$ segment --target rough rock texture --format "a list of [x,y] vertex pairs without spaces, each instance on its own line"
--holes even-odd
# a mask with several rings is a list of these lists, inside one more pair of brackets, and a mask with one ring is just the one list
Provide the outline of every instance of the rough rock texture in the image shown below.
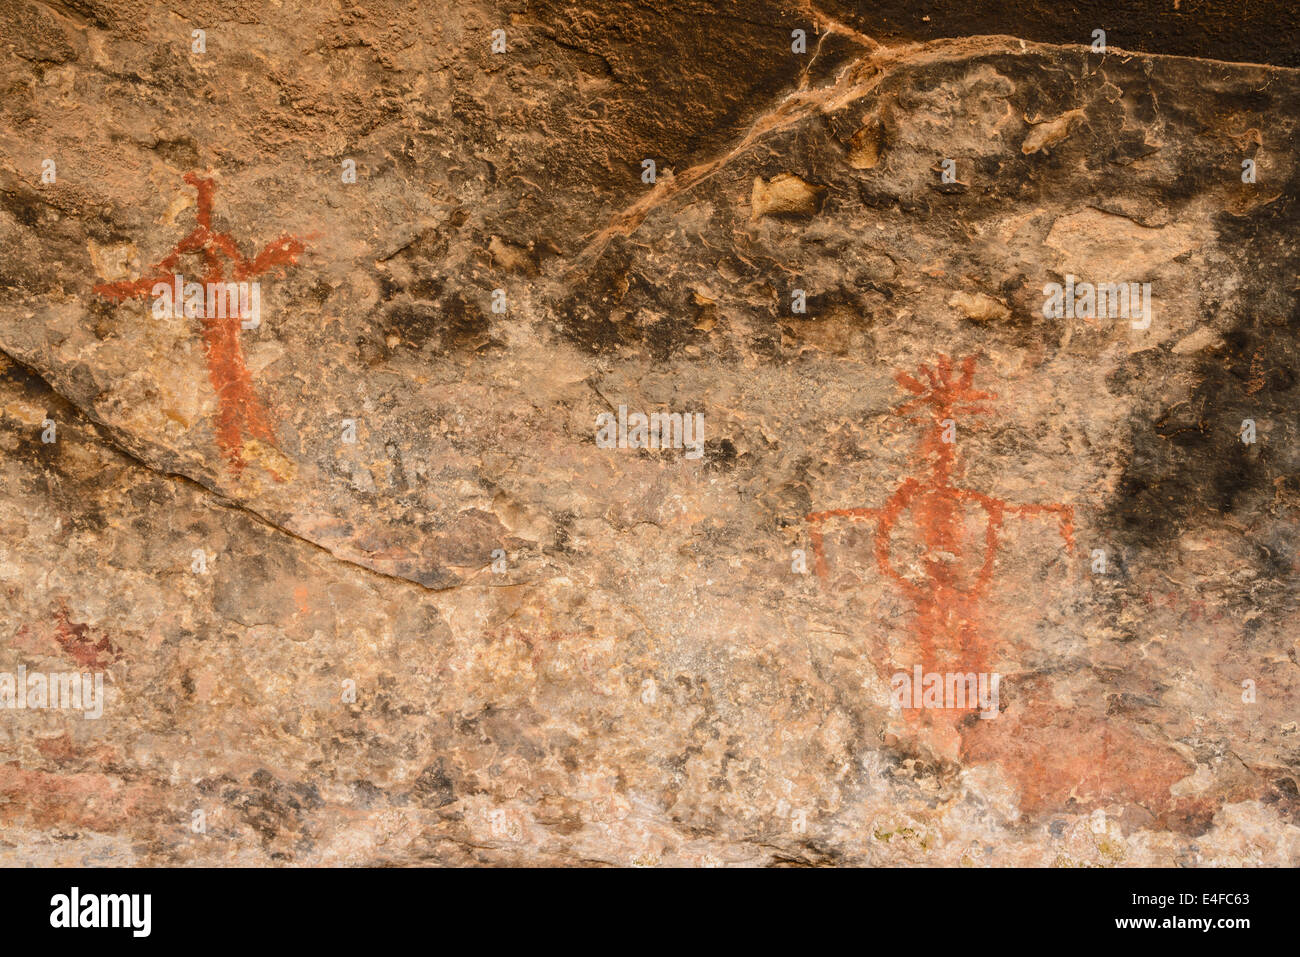
[[[1079,23],[967,5],[933,25],[883,5],[743,3],[269,4],[4,0],[0,36],[0,671],[102,672],[108,700],[98,721],[67,710],[0,710],[0,863],[112,864],[707,863],[1143,865],[1300,864],[1297,334],[1300,77],[1252,12],[1243,29],[1217,6],[1125,34],[1088,5]],[[259,281],[262,323],[154,314],[152,286],[177,271],[196,281]],[[1000,674],[998,714],[892,707],[891,676],[913,670]],[[1044,318],[1044,286],[1064,279],[1151,284],[1152,319]],[[702,412],[702,449],[600,448],[598,415]],[[1091,26],[1110,27],[1108,51],[1089,48]]]

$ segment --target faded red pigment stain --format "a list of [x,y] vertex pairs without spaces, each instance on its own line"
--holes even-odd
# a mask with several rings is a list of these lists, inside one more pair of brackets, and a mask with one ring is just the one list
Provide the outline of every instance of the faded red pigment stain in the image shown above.
[[71,734],[66,732],[56,737],[36,740],[36,747],[41,756],[49,762],[58,766],[72,765],[81,766],[88,764],[108,765],[120,756],[112,749],[105,745],[84,748],[77,743]]
[[[200,283],[247,280],[279,266],[294,265],[306,248],[302,241],[286,234],[262,249],[251,260],[244,257],[230,234],[213,230],[212,217],[215,180],[190,173],[184,179],[197,190],[197,226],[142,278],[95,285],[95,292],[117,302],[150,295],[157,282],[171,283],[182,257],[194,255],[202,258],[204,270]],[[256,439],[278,449],[274,433],[254,388],[240,345],[240,316],[201,317],[203,340],[210,380],[218,400],[216,439],[232,470],[238,473],[246,466],[243,455],[245,438]],[[283,476],[268,468],[276,481],[286,481]],[[229,280],[223,259],[230,264]]]
[[1173,785],[1193,772],[1194,766],[1174,750],[1084,707],[1064,708],[1051,705],[1052,693],[1045,680],[1031,677],[1007,695],[1015,702],[998,720],[968,722],[962,736],[961,760],[967,764],[994,763],[1005,769],[1017,787],[1021,812],[1033,816],[1063,809],[1086,810],[1120,803],[1150,815],[1159,827],[1198,833],[1210,824],[1217,805],[1224,800],[1249,800],[1258,796],[1256,788],[1239,783],[1231,793],[1204,794],[1177,798],[1170,793]]
[[15,649],[35,654],[56,654],[70,659],[83,668],[101,671],[122,658],[122,651],[110,638],[107,633],[88,624],[72,622],[65,602],[60,602],[53,613],[50,625],[22,625],[16,630],[13,643]]
[[[978,628],[980,604],[992,581],[1005,516],[1055,516],[1068,551],[1074,550],[1073,508],[1061,504],[1013,504],[955,484],[956,442],[944,441],[945,425],[959,416],[990,412],[981,404],[997,396],[973,389],[975,358],[966,358],[957,369],[947,356],[940,356],[935,369],[921,365],[922,380],[900,371],[895,379],[914,396],[894,410],[899,416],[928,411],[933,427],[925,432],[913,460],[923,472],[906,478],[880,508],[862,507],[809,513],[805,519],[813,525],[811,533],[817,575],[825,580],[827,573],[822,523],[836,518],[875,520],[874,555],[878,568],[915,606],[912,628],[917,658],[901,667],[921,664],[926,671],[985,672],[993,650]],[[892,554],[894,530],[904,515],[909,513],[924,550],[921,581],[909,579],[896,569]],[[986,516],[982,553],[975,555],[975,568],[964,575],[959,563],[970,556],[962,534],[968,509],[981,509]]]
[[101,670],[121,658],[121,651],[106,634],[85,624],[71,622],[66,608],[60,608],[55,615],[54,639],[68,656],[84,667]]
[[69,826],[111,832],[162,813],[165,806],[162,792],[148,783],[128,783],[121,778],[92,772],[58,773],[26,769],[16,761],[0,764],[0,821],[6,824],[27,823],[42,828]]
[[[1205,600],[1197,599],[1189,600],[1184,592],[1170,591],[1162,595],[1146,592],[1141,598],[1141,602],[1145,609],[1153,610],[1158,607],[1170,610],[1189,623],[1195,623],[1203,619],[1207,622],[1220,622],[1228,617],[1223,611],[1217,610],[1211,613]],[[1121,600],[1119,607],[1123,611],[1127,603]]]

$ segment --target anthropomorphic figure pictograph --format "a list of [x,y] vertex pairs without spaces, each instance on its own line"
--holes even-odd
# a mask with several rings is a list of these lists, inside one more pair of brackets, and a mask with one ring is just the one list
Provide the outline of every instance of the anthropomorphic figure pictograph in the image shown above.
[[[825,581],[828,576],[825,545],[825,527],[834,520],[874,521],[873,553],[878,570],[910,600],[916,610],[910,631],[915,640],[910,660],[889,662],[890,671],[910,671],[919,664],[925,673],[986,673],[993,662],[994,644],[980,629],[980,605],[991,584],[1005,519],[1009,515],[1054,517],[1067,550],[1074,552],[1074,516],[1072,506],[1057,504],[1014,504],[956,484],[957,460],[956,426],[958,417],[991,413],[985,404],[997,396],[973,388],[976,364],[973,356],[956,364],[947,356],[939,356],[935,369],[923,364],[916,376],[899,370],[894,378],[912,396],[895,409],[896,414],[907,416],[919,414],[931,420],[918,446],[916,460],[923,471],[904,479],[881,506],[845,508],[810,513],[805,519],[810,523],[816,574]],[[908,714],[911,720],[953,728],[975,708]],[[920,558],[904,574],[895,552],[904,533],[920,539],[910,543]],[[983,513],[983,530],[974,549],[967,531],[972,514]]]
[[[241,282],[266,273],[277,266],[294,265],[306,248],[301,240],[285,234],[248,259],[243,255],[230,233],[214,230],[212,221],[215,180],[190,173],[184,180],[197,190],[197,225],[140,278],[95,285],[96,293],[118,302],[150,295],[157,283],[171,284],[185,256],[196,256],[201,260],[203,271],[199,283]],[[211,383],[218,400],[216,440],[232,471],[239,474],[246,466],[246,445],[254,443],[273,449],[278,448],[273,428],[253,385],[240,342],[241,319],[238,313],[216,317],[205,313],[200,317],[202,338]],[[277,481],[285,481],[284,469],[268,463],[267,469]],[[264,457],[273,463],[282,457],[277,455]]]

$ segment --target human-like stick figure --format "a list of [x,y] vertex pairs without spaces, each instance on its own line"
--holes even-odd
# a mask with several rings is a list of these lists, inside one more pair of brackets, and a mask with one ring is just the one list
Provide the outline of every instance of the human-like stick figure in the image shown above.
[[[214,179],[186,174],[185,181],[197,190],[197,226],[174,246],[168,255],[151,267],[142,278],[95,285],[95,292],[118,302],[150,295],[157,283],[170,284],[183,256],[196,255],[203,260],[202,284],[227,281],[225,260],[230,264],[230,281],[237,282],[265,273],[276,266],[293,265],[306,246],[298,239],[285,234],[249,259],[244,257],[230,234],[212,229]],[[246,438],[276,447],[275,435],[253,386],[240,345],[240,315],[217,316],[201,315],[202,335],[210,379],[218,401],[216,439],[232,470],[238,473],[245,467],[244,448]],[[285,477],[273,468],[267,468],[278,482]]]
[[[1073,507],[1056,504],[1016,505],[954,484],[953,474],[956,467],[955,416],[990,413],[983,404],[997,396],[973,389],[975,357],[964,358],[957,369],[949,357],[939,356],[936,370],[922,364],[918,377],[899,371],[894,378],[913,396],[894,410],[903,416],[928,411],[933,426],[925,432],[917,451],[926,466],[925,474],[906,478],[881,507],[859,507],[811,513],[805,517],[810,524],[817,576],[827,578],[823,525],[832,519],[874,520],[873,551],[878,569],[912,601],[916,612],[914,624],[918,661],[926,671],[986,672],[992,646],[978,634],[978,607],[991,582],[1004,519],[1007,515],[1055,515],[1068,550],[1074,549]],[[906,576],[896,567],[893,551],[895,529],[903,515],[909,514],[921,547],[920,575]],[[962,534],[971,505],[986,514],[982,552],[975,567],[964,572],[959,563],[965,556]]]

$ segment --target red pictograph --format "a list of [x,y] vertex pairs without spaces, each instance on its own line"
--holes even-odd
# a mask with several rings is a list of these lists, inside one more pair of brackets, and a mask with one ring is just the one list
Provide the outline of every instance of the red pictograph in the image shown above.
[[[832,519],[874,520],[873,554],[879,571],[913,603],[917,658],[906,665],[921,664],[926,671],[987,672],[992,648],[979,632],[979,605],[992,580],[1004,521],[1008,515],[1053,515],[1070,553],[1074,547],[1073,507],[1056,504],[1015,504],[954,484],[957,455],[953,432],[957,416],[991,413],[984,404],[997,396],[974,389],[975,359],[969,356],[956,366],[948,356],[940,356],[934,369],[922,364],[918,377],[899,371],[894,378],[913,396],[895,409],[896,414],[928,413],[933,422],[918,447],[917,460],[926,466],[923,475],[906,477],[881,507],[859,507],[810,513],[805,519],[810,522],[816,574],[826,580],[827,571],[823,525]],[[899,571],[895,559],[896,531],[906,516],[919,558],[908,576]],[[968,524],[972,512],[984,514],[982,541],[971,567],[962,568],[962,560],[972,557]]]
[[[293,265],[306,249],[302,241],[286,234],[268,245],[250,259],[243,256],[230,233],[216,231],[212,225],[213,199],[216,187],[213,179],[190,173],[183,178],[197,190],[197,226],[174,246],[170,253],[138,279],[95,285],[95,292],[117,302],[149,295],[157,283],[171,283],[183,256],[200,256],[203,266],[202,283],[239,282],[265,273],[278,266]],[[233,471],[237,473],[245,467],[244,446],[247,437],[276,448],[276,439],[265,410],[255,392],[240,344],[241,318],[237,315],[217,317],[201,316],[203,342],[211,383],[219,402],[215,439]],[[278,482],[286,479],[273,468],[267,468]]]

